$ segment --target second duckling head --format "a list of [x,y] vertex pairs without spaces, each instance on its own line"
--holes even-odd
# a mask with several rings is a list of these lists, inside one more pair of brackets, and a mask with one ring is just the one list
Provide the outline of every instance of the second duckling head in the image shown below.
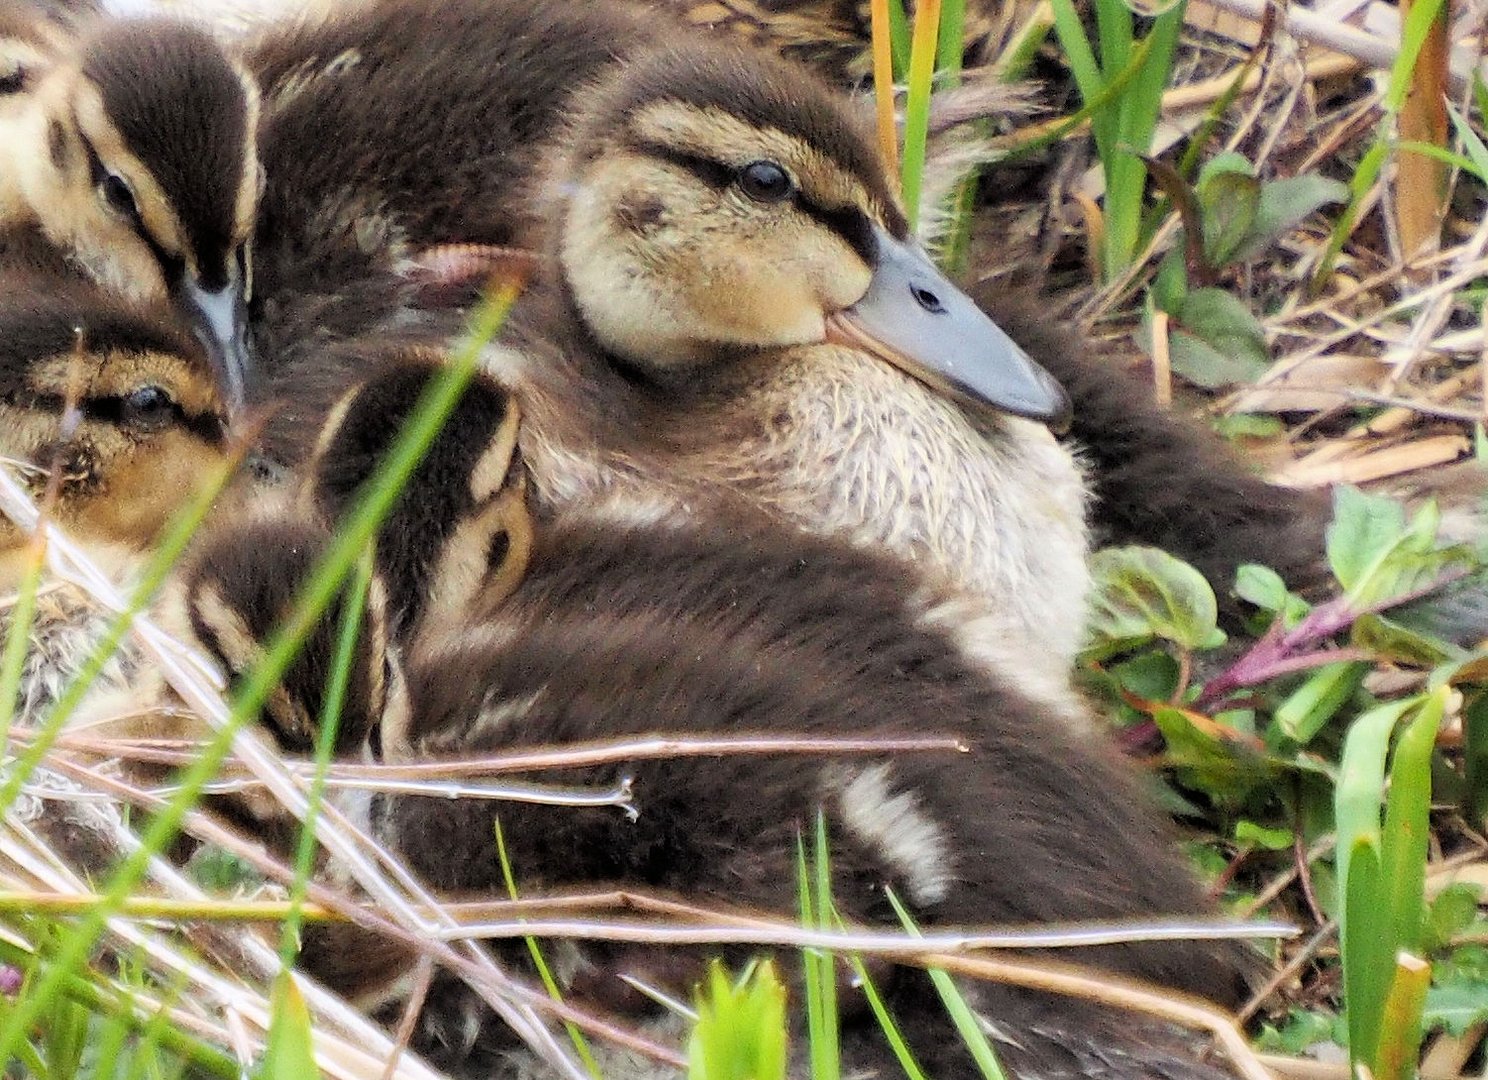
[[803,70],[753,52],[723,48],[663,49],[636,58],[575,100],[573,127],[550,166],[544,204],[562,277],[584,322],[603,347],[645,374],[672,378],[744,350],[836,342],[871,352],[936,388],[1005,412],[1060,424],[1069,409],[1064,391],[940,272],[914,240],[868,130],[847,103]]
[[246,351],[244,306],[251,282],[251,233],[263,181],[255,148],[258,102],[256,83],[204,30],[183,22],[154,18],[102,20],[44,75],[30,96],[35,100],[16,130],[29,146],[17,155],[18,212],[38,222],[51,242],[96,281],[134,300],[173,302],[197,330],[231,396],[240,400]]

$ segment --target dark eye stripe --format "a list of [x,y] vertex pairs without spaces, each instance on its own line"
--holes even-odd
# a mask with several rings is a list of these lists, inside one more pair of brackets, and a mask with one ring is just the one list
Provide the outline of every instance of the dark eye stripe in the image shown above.
[[[182,427],[210,445],[219,446],[225,442],[225,430],[220,418],[212,414],[188,413],[178,404],[172,404],[176,419],[174,426]],[[84,416],[91,420],[122,426],[124,398],[115,394],[83,399],[78,404]],[[68,400],[64,395],[51,393],[37,393],[18,398],[15,403],[20,406],[61,416],[67,408]]]
[[[136,205],[129,214],[130,222],[135,232],[149,248],[159,264],[168,287],[173,289],[184,273],[185,265],[182,259],[166,251],[146,228]],[[85,151],[90,171],[91,183],[95,188],[105,180],[109,173],[96,149],[81,128],[75,123],[75,127]]]
[[[803,212],[839,236],[870,266],[877,260],[877,246],[872,234],[872,223],[868,216],[856,207],[826,208],[812,201],[797,187],[792,197],[794,204]],[[739,169],[701,155],[691,154],[669,146],[649,141],[639,141],[632,144],[633,149],[687,170],[714,190],[724,190],[736,182]]]

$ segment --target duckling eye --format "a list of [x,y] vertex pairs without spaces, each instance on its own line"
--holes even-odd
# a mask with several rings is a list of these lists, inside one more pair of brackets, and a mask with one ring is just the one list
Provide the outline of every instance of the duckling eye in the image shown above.
[[108,207],[117,214],[132,221],[138,217],[138,210],[133,193],[126,181],[117,174],[109,173],[100,182],[98,186],[99,193]]
[[156,385],[148,385],[137,389],[125,396],[121,404],[121,420],[124,425],[132,429],[146,432],[159,430],[175,420],[176,407],[174,400],[166,390]]
[[794,188],[789,175],[783,168],[774,162],[761,160],[748,164],[740,170],[738,178],[739,185],[746,195],[759,202],[777,202],[789,196]]
[[8,95],[18,93],[26,87],[28,71],[21,63],[15,63],[7,70],[0,70],[0,95]]

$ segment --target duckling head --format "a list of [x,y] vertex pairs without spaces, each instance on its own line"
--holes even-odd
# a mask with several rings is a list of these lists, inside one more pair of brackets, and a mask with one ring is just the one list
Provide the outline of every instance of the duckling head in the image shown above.
[[[198,344],[167,316],[124,304],[90,285],[10,275],[0,285],[0,458],[19,463],[41,492],[54,472],[54,519],[84,538],[138,548],[150,546],[175,510],[227,459],[226,412],[209,365]],[[16,547],[23,539],[16,528],[0,517],[0,550]]]
[[801,70],[753,53],[723,49],[660,50],[628,64],[577,100],[574,125],[548,175],[545,207],[560,273],[585,324],[604,348],[645,375],[674,379],[748,351],[831,342],[851,345],[892,363],[939,391],[1004,412],[1057,424],[1067,417],[1068,400],[1061,388],[934,266],[912,237],[869,133],[847,105]]
[[23,205],[53,243],[94,279],[132,300],[172,302],[197,331],[234,405],[241,400],[246,357],[246,303],[251,291],[251,234],[262,181],[255,145],[258,99],[255,83],[206,32],[184,23],[152,18],[105,21],[41,79],[22,129],[34,151],[17,155],[17,185]]

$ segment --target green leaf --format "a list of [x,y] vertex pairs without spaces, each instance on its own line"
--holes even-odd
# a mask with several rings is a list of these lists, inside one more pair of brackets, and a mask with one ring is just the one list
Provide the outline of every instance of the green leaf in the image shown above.
[[312,1031],[309,1011],[289,972],[285,971],[276,976],[271,993],[271,1017],[264,1058],[257,1074],[258,1080],[318,1080],[320,1073],[314,1059]]
[[[1428,951],[1435,952],[1449,944],[1454,937],[1468,929],[1476,919],[1482,887],[1476,883],[1454,882],[1443,889],[1431,903],[1427,920],[1425,946]],[[1482,990],[1488,997],[1488,984]]]
[[698,1018],[688,1043],[688,1080],[784,1080],[787,1069],[786,991],[769,959],[755,966],[737,986],[731,983],[720,961],[711,961],[705,985],[695,995]]
[[1267,439],[1282,435],[1286,429],[1285,424],[1277,416],[1251,413],[1222,414],[1211,422],[1211,427],[1224,438],[1232,440],[1248,438]]
[[1217,269],[1228,264],[1251,235],[1253,224],[1257,218],[1262,186],[1254,177],[1238,171],[1225,171],[1214,175],[1198,189],[1203,233],[1203,253],[1207,265]]
[[1353,606],[1366,608],[1429,585],[1450,568],[1473,565],[1473,554],[1464,547],[1439,547],[1436,537],[1440,514],[1434,503],[1427,503],[1407,523],[1403,508],[1394,500],[1384,496],[1368,495],[1342,484],[1335,491],[1334,519],[1327,530],[1327,552],[1330,565]]
[[1279,612],[1285,608],[1290,594],[1281,576],[1270,568],[1259,564],[1243,564],[1237,569],[1234,591],[1238,597],[1266,611]]
[[1391,765],[1389,790],[1383,830],[1382,868],[1388,886],[1395,949],[1420,953],[1425,925],[1425,887],[1431,787],[1431,758],[1450,690],[1444,686],[1430,693],[1397,742]]
[[1176,708],[1164,707],[1153,711],[1153,719],[1166,743],[1165,761],[1176,769],[1185,786],[1199,788],[1220,804],[1232,807],[1239,806],[1256,789],[1274,779],[1277,769],[1249,740],[1230,732],[1199,714]]
[[1453,1036],[1462,1036],[1469,1028],[1488,1021],[1488,984],[1456,983],[1432,988],[1427,992],[1423,1018],[1424,1027],[1428,1030],[1443,1029]]
[[1294,1006],[1290,1009],[1285,1021],[1279,1025],[1263,1024],[1255,1046],[1262,1052],[1277,1052],[1291,1056],[1299,1056],[1314,1046],[1336,1042],[1336,1027],[1339,1017],[1326,1013],[1303,1010]]
[[1273,728],[1296,746],[1306,746],[1357,690],[1369,668],[1367,664],[1352,662],[1341,662],[1320,667],[1281,703],[1274,713]]
[[1340,485],[1335,489],[1333,519],[1326,532],[1326,551],[1330,566],[1339,583],[1350,590],[1358,586],[1398,542],[1405,532],[1404,507],[1389,497],[1369,495],[1350,485]]
[[[1187,269],[1183,243],[1175,242],[1160,264],[1149,293],[1149,299],[1158,309],[1171,314],[1178,312],[1188,291]],[[1150,323],[1151,312],[1147,312],[1147,319]]]
[[1159,637],[1188,650],[1213,649],[1224,642],[1224,633],[1217,628],[1217,604],[1212,588],[1197,570],[1158,548],[1132,546],[1100,550],[1090,559],[1095,584],[1091,630],[1093,641],[1142,643]]
[[1203,288],[1189,292],[1175,316],[1170,343],[1172,368],[1197,385],[1212,388],[1255,381],[1269,367],[1270,357],[1261,324],[1246,306],[1231,294],[1216,288]]
[[1359,616],[1350,629],[1350,640],[1352,644],[1367,650],[1380,659],[1421,668],[1430,668],[1452,659],[1452,653],[1439,641],[1375,614]]
[[1322,206],[1347,202],[1350,190],[1345,183],[1315,174],[1265,182],[1259,192],[1256,210],[1247,234],[1231,256],[1231,261],[1244,261],[1258,257],[1277,240]]
[[1240,175],[1246,177],[1255,177],[1254,165],[1243,155],[1235,151],[1223,151],[1210,158],[1200,169],[1197,185],[1201,193],[1216,178],[1232,175]]
[[1341,880],[1345,893],[1341,948],[1343,960],[1345,1000],[1351,1061],[1372,1064],[1378,1044],[1381,1018],[1394,970],[1389,928],[1389,914],[1378,901],[1384,888],[1377,843],[1361,836],[1352,846],[1346,874]]
[[1294,834],[1289,828],[1268,828],[1250,820],[1242,819],[1236,823],[1234,832],[1236,841],[1272,851],[1282,851],[1290,849],[1294,843]]

